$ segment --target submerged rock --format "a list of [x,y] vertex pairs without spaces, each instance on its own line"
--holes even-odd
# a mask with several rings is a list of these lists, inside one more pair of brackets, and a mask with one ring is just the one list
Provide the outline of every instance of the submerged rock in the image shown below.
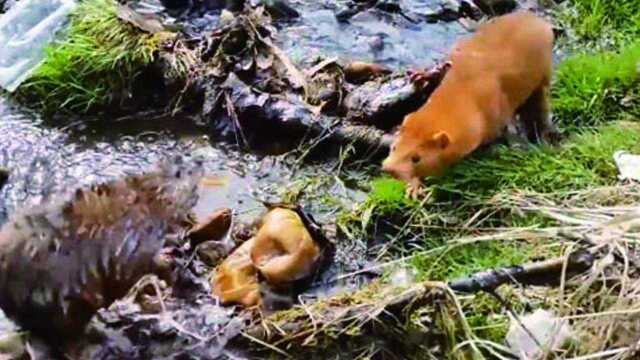
[[188,236],[191,243],[194,246],[209,240],[222,240],[225,235],[229,232],[232,220],[232,210],[227,208],[214,211],[211,215],[194,226],[189,232]]
[[97,310],[108,306],[123,295],[144,275],[154,270],[154,258],[170,236],[177,234],[188,212],[194,205],[197,199],[196,187],[202,171],[200,163],[188,163],[181,157],[164,163],[155,171],[77,190],[72,194],[54,198],[44,204],[15,213],[0,231],[0,308],[24,329],[55,345],[61,345],[77,339],[83,332],[86,325]]
[[299,17],[300,15],[287,0],[262,0],[261,3],[272,17],[276,19],[290,19]]
[[390,74],[391,70],[381,65],[373,63],[368,63],[360,61],[353,61],[345,66],[344,71],[345,77],[347,81],[355,84],[359,84],[377,77]]
[[479,8],[485,13],[489,15],[500,15],[505,14],[514,10],[519,6],[516,0],[472,0],[475,5]]
[[206,265],[211,267],[215,267],[221,263],[230,252],[230,249],[228,248],[228,244],[218,241],[207,241],[197,245],[196,252],[200,260]]

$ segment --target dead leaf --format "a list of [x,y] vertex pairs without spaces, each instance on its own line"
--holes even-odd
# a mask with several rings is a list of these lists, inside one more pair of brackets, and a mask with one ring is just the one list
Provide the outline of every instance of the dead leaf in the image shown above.
[[117,4],[116,15],[122,20],[129,23],[145,32],[151,33],[155,33],[164,32],[165,28],[159,20],[151,16],[145,16],[137,12],[126,5]]

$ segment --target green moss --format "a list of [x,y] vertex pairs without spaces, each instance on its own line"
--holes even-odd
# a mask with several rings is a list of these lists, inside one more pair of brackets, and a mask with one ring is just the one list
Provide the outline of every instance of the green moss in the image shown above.
[[378,213],[392,213],[416,205],[416,202],[405,196],[405,190],[406,188],[404,183],[388,177],[374,179],[371,183],[371,191],[366,202],[375,207]]
[[456,278],[467,276],[477,272],[489,269],[521,264],[527,261],[533,252],[533,245],[522,242],[489,242],[485,243],[478,243],[448,248],[437,254],[420,255],[414,258],[412,264],[419,271],[420,277],[426,280],[452,280]]
[[565,128],[578,127],[597,125],[618,118],[623,111],[637,112],[640,107],[640,95],[637,89],[639,84],[638,77],[638,68],[640,61],[640,41],[635,41],[618,52],[609,52],[593,54],[582,53],[571,56],[562,62],[558,67],[555,73],[555,80],[552,91],[553,97],[553,110],[559,125]]
[[160,35],[152,35],[141,32],[129,24],[123,22],[116,16],[116,5],[114,0],[87,0],[80,3],[72,15],[67,38],[47,49],[45,61],[27,81],[21,86],[19,95],[25,97],[30,101],[38,103],[43,110],[49,113],[63,109],[74,112],[84,112],[101,105],[109,104],[117,92],[125,93],[141,70],[153,60],[160,41]]
[[611,184],[616,181],[617,171],[612,156],[616,150],[628,150],[636,153],[640,152],[640,127],[634,123],[613,123],[594,130],[585,131],[571,137],[562,145],[557,148],[545,147],[533,147],[529,149],[515,149],[504,146],[495,146],[474,155],[448,171],[445,175],[428,181],[443,200],[453,197],[481,200],[500,192],[508,190],[530,191],[543,193],[558,192],[583,189],[594,186]]

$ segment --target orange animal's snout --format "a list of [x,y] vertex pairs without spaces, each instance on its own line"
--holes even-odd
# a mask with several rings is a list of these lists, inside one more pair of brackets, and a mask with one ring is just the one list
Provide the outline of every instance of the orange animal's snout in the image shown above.
[[402,180],[402,172],[394,163],[390,157],[388,157],[383,161],[382,166],[382,170],[387,173],[391,176],[399,180]]
[[382,170],[385,172],[390,172],[391,168],[390,169],[390,164],[388,158],[384,160],[382,164]]

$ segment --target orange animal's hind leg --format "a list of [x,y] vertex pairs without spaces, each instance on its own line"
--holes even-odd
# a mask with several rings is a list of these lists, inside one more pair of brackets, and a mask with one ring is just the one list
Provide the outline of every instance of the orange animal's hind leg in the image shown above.
[[520,123],[524,128],[526,132],[526,136],[529,141],[538,143],[541,142],[553,142],[557,133],[550,116],[549,95],[549,84],[546,80],[541,87],[535,90],[525,102],[520,106],[516,112],[519,118]]

